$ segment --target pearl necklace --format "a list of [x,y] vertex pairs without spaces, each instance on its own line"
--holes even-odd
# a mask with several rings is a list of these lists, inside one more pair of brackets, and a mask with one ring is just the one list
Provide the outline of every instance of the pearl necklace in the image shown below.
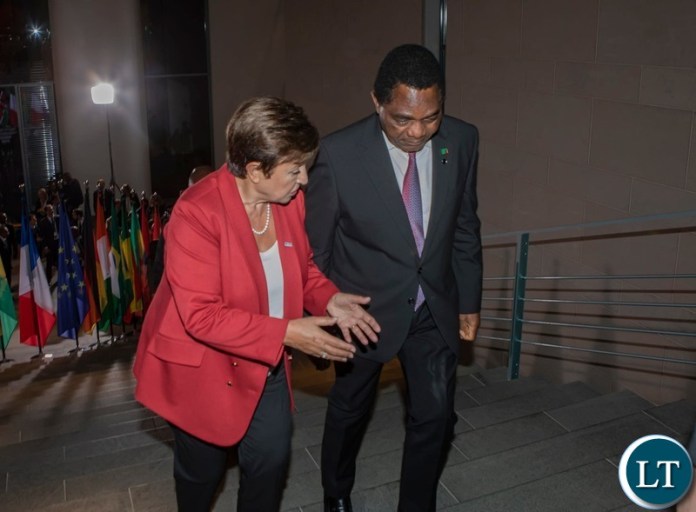
[[270,203],[267,203],[266,212],[266,217],[264,227],[259,231],[255,230],[252,225],[251,227],[252,231],[256,236],[261,236],[267,232],[269,228],[270,224],[270,214],[271,212]]

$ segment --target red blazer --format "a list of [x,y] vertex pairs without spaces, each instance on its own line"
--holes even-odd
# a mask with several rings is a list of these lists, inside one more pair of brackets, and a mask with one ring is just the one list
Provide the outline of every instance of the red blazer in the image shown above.
[[[258,250],[233,176],[225,166],[186,191],[178,200],[165,230],[166,247],[164,276],[145,317],[139,341],[134,368],[137,381],[135,396],[139,402],[192,435],[211,443],[223,446],[236,444],[245,434],[264,387],[269,369],[277,365],[285,353],[283,341],[289,319],[302,318],[303,308],[315,315],[324,315],[328,299],[339,290],[315,267],[304,227],[304,197],[301,192],[287,205],[272,204],[272,209],[284,278],[284,319],[269,318],[266,281]],[[289,364],[286,356],[285,365],[289,376]]]

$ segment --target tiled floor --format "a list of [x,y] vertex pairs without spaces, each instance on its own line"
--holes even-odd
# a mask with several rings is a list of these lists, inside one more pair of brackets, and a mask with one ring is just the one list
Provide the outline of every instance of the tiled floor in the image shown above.
[[[165,423],[133,401],[131,367],[136,340],[132,335],[119,343],[78,354],[67,353],[76,343],[70,340],[55,340],[46,348],[54,357],[30,359],[37,349],[12,342],[7,353],[15,362],[0,365],[0,512],[61,511],[174,511],[175,506],[172,476],[171,434]],[[643,434],[664,433],[684,440],[696,417],[696,405],[684,402],[657,407],[627,391],[603,396],[581,383],[556,386],[534,377],[506,383],[503,370],[461,366],[456,407],[460,421],[438,492],[438,510],[457,511],[640,511],[626,500],[618,483],[616,465],[624,448]],[[387,512],[396,510],[403,424],[402,380],[397,362],[386,366],[376,408],[360,454],[354,498],[355,511]],[[297,406],[290,475],[284,495],[283,510],[321,512],[322,493],[318,466],[326,393],[332,378],[332,370],[319,370],[306,357],[298,356],[293,363]],[[230,468],[214,510],[235,510],[238,472],[231,457]],[[80,342],[84,347],[94,340],[86,338]]]

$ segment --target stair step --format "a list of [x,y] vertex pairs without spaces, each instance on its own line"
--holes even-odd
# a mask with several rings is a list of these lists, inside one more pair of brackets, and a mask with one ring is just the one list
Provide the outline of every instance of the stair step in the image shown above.
[[91,439],[78,433],[69,434],[16,444],[0,448],[0,470],[5,471],[45,461],[62,461],[82,458],[103,453],[112,453],[135,446],[141,446],[171,439],[171,429],[159,418],[155,420],[147,420],[143,422],[134,422],[111,430],[109,436],[105,430],[99,437]]
[[[608,462],[601,460],[532,482],[491,494],[444,509],[447,512],[512,511],[556,512],[560,510],[581,510],[585,512],[604,512],[613,507],[624,506],[628,500],[616,483],[616,468]],[[566,503],[568,508],[559,508],[560,503]]]
[[676,432],[684,436],[690,436],[696,423],[696,402],[684,400],[677,401],[648,409],[646,413],[657,419]]
[[485,385],[491,384],[491,383],[507,381],[507,367],[497,367],[489,369],[484,369],[474,372],[472,375]]
[[[32,414],[24,414],[18,415],[12,420],[5,424],[0,424],[0,432],[7,431],[29,431],[50,428],[57,433],[61,426],[74,425],[80,425],[86,429],[93,425],[113,424],[123,422],[126,417],[137,418],[151,414],[131,396],[127,400],[93,408],[85,408],[81,410],[76,406],[69,409],[54,405],[49,409],[38,411],[32,411]],[[28,439],[23,435],[24,440]]]
[[589,399],[582,402],[547,411],[548,415],[557,421],[565,428],[570,431],[576,430],[633,414],[652,407],[653,404],[629,391],[626,390],[609,394]]
[[551,409],[578,402],[597,396],[596,392],[583,383],[575,382],[558,386],[548,385],[536,391],[475,407],[456,410],[457,414],[470,424],[474,428],[480,428]]
[[472,430],[456,435],[453,444],[470,459],[476,459],[561,435],[567,432],[557,423],[541,412],[506,422],[500,423],[483,428]]
[[[486,457],[446,467],[441,479],[444,485],[454,493],[458,500],[464,502],[533,482],[539,480],[623,453],[627,446],[636,439],[643,436],[661,431],[665,428],[655,420],[641,413],[569,433]],[[617,484],[614,475],[613,484]]]
[[89,457],[64,461],[46,461],[40,464],[26,465],[10,472],[7,481],[7,491],[11,493],[16,492],[33,487],[38,483],[60,482],[64,480],[130,466],[136,463],[154,462],[163,459],[172,460],[172,443],[156,443],[145,446],[140,446],[109,453],[103,453]]
[[479,388],[469,390],[467,394],[475,400],[480,405],[486,404],[536,391],[549,385],[548,381],[535,377],[524,377],[515,380],[507,381],[493,382]]

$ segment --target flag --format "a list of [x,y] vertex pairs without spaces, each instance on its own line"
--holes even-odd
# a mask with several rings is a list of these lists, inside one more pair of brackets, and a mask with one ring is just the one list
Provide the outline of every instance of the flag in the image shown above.
[[20,342],[29,345],[43,347],[51,330],[56,323],[55,311],[48,282],[45,273],[38,251],[27,213],[26,201],[22,197],[22,214],[20,260],[19,305],[18,311],[20,334]]
[[148,280],[148,271],[150,252],[150,247],[151,243],[150,238],[150,231],[148,225],[149,212],[147,199],[143,198],[141,201],[141,206],[139,215],[140,219],[140,236],[142,237],[143,245],[143,252],[141,264],[140,263],[143,303],[144,312],[146,311],[151,301],[151,295]]
[[121,214],[120,236],[121,264],[121,270],[123,277],[124,286],[122,298],[124,306],[124,323],[130,323],[132,314],[143,310],[141,300],[138,308],[139,294],[136,289],[133,254],[129,232],[129,226],[127,209],[126,196],[122,196],[120,208]]
[[162,228],[161,225],[161,219],[159,211],[159,206],[155,202],[153,210],[153,217],[152,234],[151,238],[152,242],[159,241],[161,237]]
[[113,300],[110,270],[110,255],[111,249],[107,233],[103,202],[102,201],[103,193],[99,190],[95,206],[95,244],[96,256],[95,261],[100,312],[99,328],[103,330],[108,329],[111,323],[113,306]]
[[17,326],[17,316],[13,301],[10,287],[7,280],[5,270],[1,260],[0,261],[0,322],[2,330],[2,340],[0,341],[3,349],[7,347],[11,337]]
[[147,260],[150,253],[150,246],[151,240],[150,231],[148,226],[149,216],[149,207],[147,199],[143,198],[141,201],[141,205],[139,213],[140,221],[140,231],[143,242],[144,250],[144,259]]
[[145,265],[144,257],[145,249],[143,238],[140,229],[140,220],[134,202],[131,202],[131,211],[130,216],[131,220],[130,231],[130,244],[132,251],[133,285],[133,300],[131,303],[131,312],[141,314],[144,310],[143,289],[143,269]]
[[112,323],[122,325],[125,311],[124,304],[130,303],[130,298],[123,295],[127,292],[125,284],[122,269],[120,245],[118,215],[112,193],[110,212],[109,228],[110,234],[109,269],[111,279],[111,288],[113,299],[112,304],[111,319]]
[[59,336],[76,339],[81,325],[89,309],[89,305],[83,271],[80,262],[79,246],[73,239],[71,228],[64,203],[61,201],[59,219],[59,238],[57,288],[56,292],[57,298],[57,317],[58,327],[57,332]]
[[101,317],[101,309],[97,302],[99,295],[99,291],[97,278],[96,251],[94,240],[94,232],[92,226],[92,215],[90,203],[89,189],[86,185],[84,195],[84,217],[82,227],[82,248],[84,277],[89,307],[89,311],[84,320],[82,326],[82,330],[86,333],[92,333],[95,326]]

